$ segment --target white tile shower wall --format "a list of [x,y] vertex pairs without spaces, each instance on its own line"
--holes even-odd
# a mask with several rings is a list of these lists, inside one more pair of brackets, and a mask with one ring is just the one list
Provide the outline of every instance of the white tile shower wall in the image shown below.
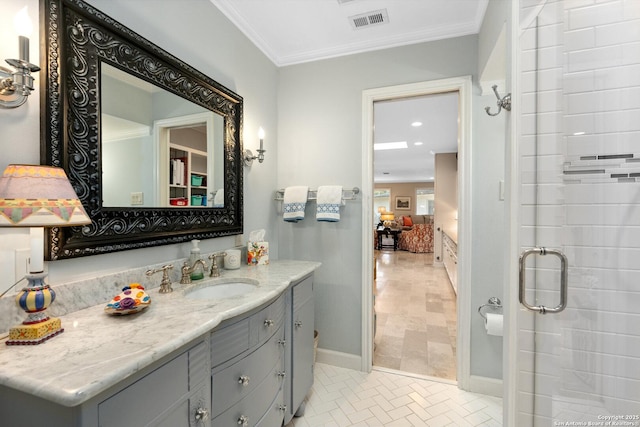
[[[640,55],[640,0],[522,0],[520,48],[522,123],[520,139],[522,247],[541,245],[561,247],[569,258],[569,301],[567,309],[559,315],[540,316],[522,312],[520,391],[519,426],[552,425],[552,421],[598,421],[597,415],[640,414],[640,332],[635,326],[640,318],[640,273],[637,260],[640,256]],[[557,296],[557,270],[546,260],[536,259],[536,272],[530,271],[527,276],[539,290],[528,290],[528,296],[545,302]]]

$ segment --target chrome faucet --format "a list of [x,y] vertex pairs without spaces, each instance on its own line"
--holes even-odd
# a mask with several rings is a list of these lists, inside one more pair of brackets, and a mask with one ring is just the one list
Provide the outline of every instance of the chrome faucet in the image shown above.
[[191,273],[195,271],[196,266],[200,264],[205,272],[208,267],[206,262],[201,259],[197,259],[192,266],[189,266],[188,261],[185,261],[181,269],[182,275],[181,273],[181,277],[180,284],[188,284],[192,283],[191,277]]
[[220,253],[215,253],[209,256],[209,258],[212,262],[211,268],[209,276],[212,277],[219,277],[220,275],[220,269],[218,265],[217,266],[216,258],[219,256],[226,256],[226,252],[218,252]]
[[159,293],[169,293],[173,291],[171,284],[172,284],[169,275],[169,270],[173,269],[173,265],[167,264],[169,265],[165,265],[158,269],[147,270],[145,274],[148,276],[150,276],[161,271],[163,274],[160,286]]

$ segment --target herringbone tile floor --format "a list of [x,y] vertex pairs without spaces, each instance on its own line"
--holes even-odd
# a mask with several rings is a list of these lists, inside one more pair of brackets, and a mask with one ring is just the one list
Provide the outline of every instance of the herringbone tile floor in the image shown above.
[[457,427],[474,426],[491,427],[502,426],[502,399],[467,392],[459,390],[456,385],[377,370],[368,373],[317,363],[315,367],[314,385],[308,397],[304,416],[292,420],[286,427],[345,427],[349,426],[376,427],[426,426],[431,427]]

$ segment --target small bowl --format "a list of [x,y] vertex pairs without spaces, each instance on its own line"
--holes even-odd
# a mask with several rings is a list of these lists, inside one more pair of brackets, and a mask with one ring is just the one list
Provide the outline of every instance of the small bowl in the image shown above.
[[151,302],[149,295],[144,291],[144,287],[138,284],[132,284],[123,288],[121,293],[114,297],[106,306],[104,310],[107,314],[118,315],[126,315],[140,312],[149,306]]

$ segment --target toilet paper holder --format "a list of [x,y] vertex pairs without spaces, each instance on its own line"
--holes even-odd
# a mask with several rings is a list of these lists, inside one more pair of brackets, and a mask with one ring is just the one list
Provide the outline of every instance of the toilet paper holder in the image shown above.
[[485,322],[487,321],[487,317],[485,312],[483,312],[483,309],[486,308],[497,311],[502,312],[502,307],[500,299],[497,297],[492,297],[488,299],[487,303],[482,305],[478,307],[478,312]]

